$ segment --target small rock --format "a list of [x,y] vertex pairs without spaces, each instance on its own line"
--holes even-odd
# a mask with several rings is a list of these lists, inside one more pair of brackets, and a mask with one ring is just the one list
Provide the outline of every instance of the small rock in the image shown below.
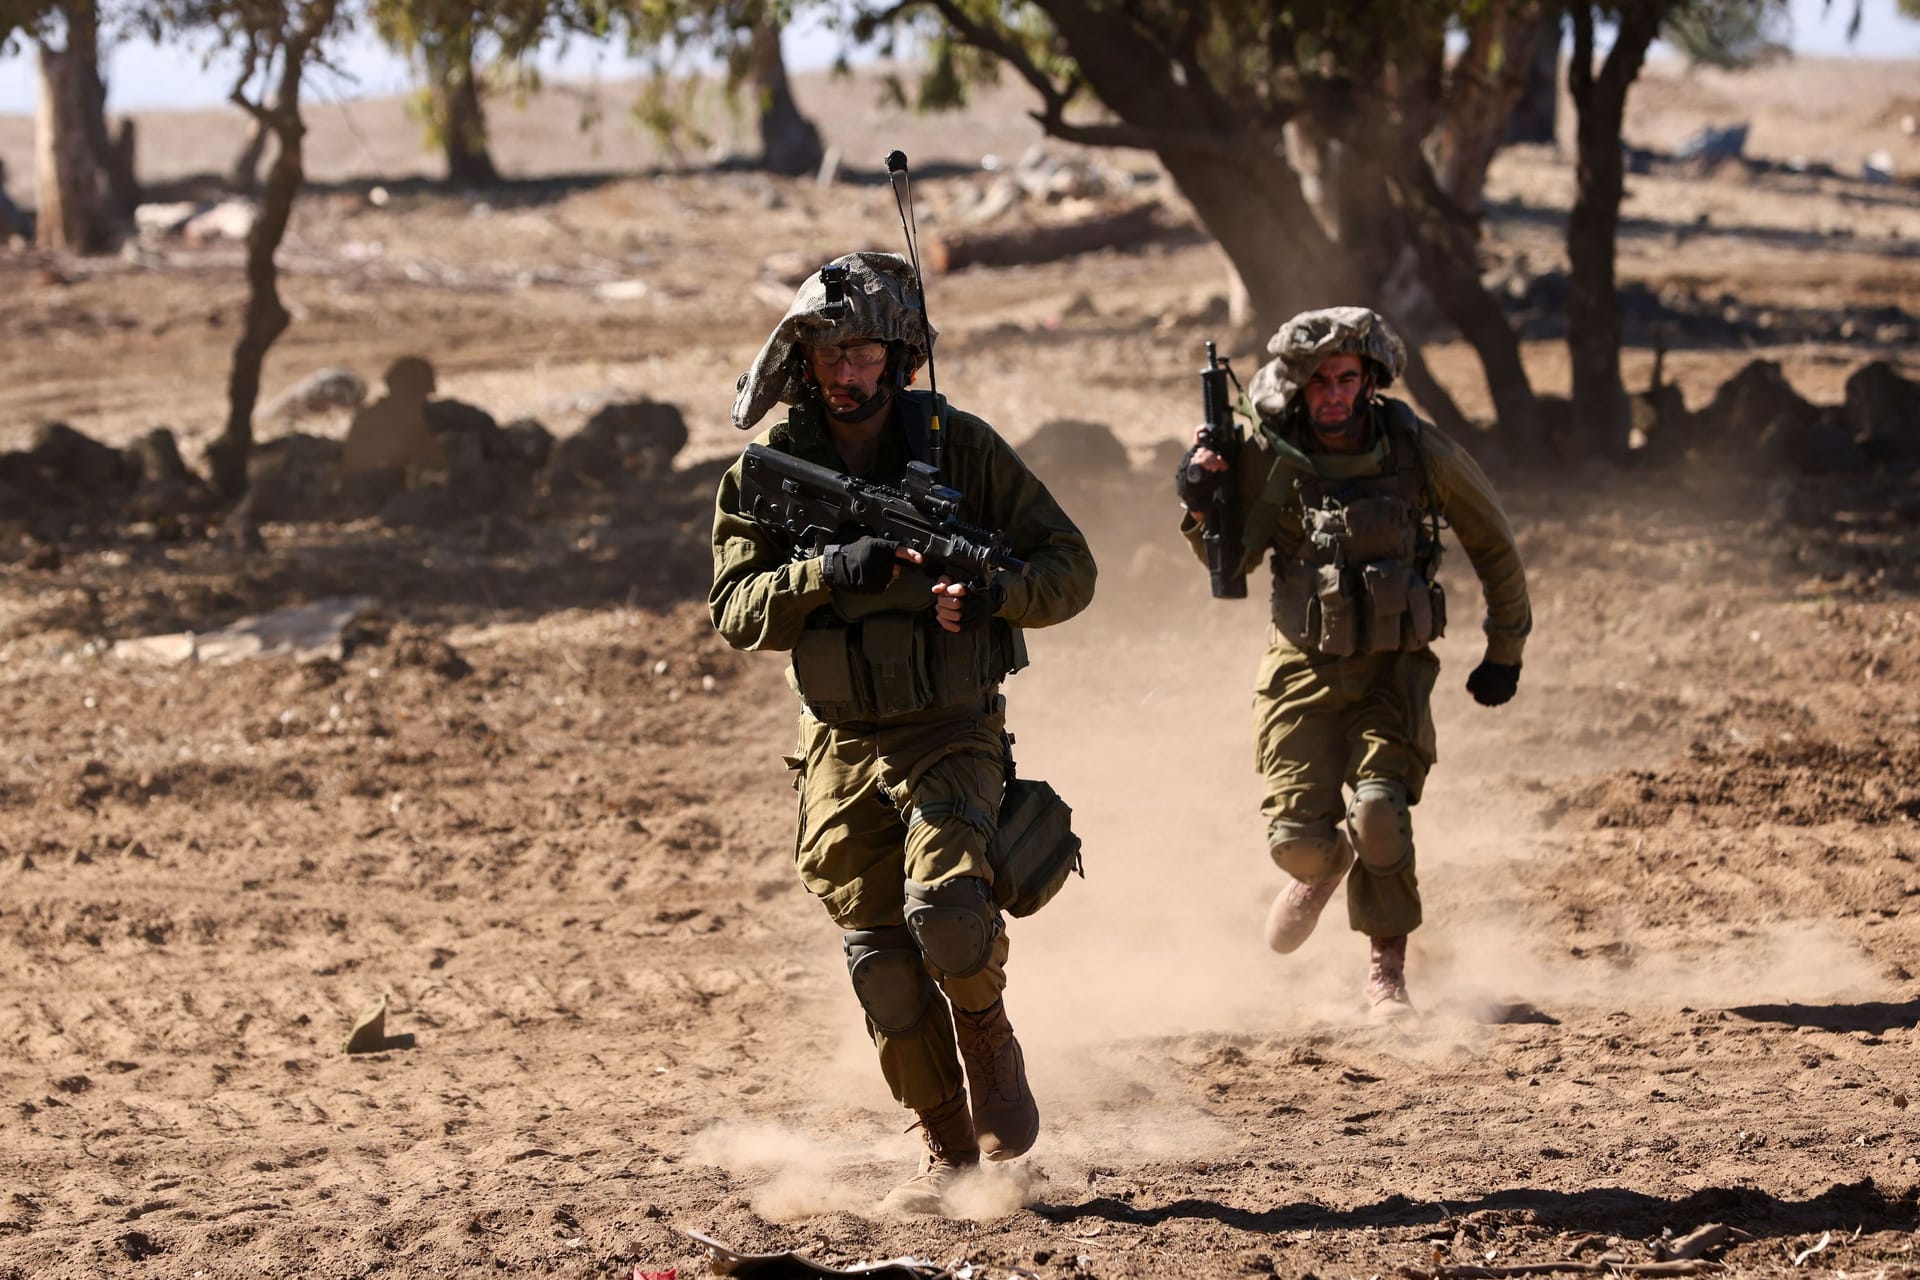
[[262,412],[263,419],[277,425],[289,425],[317,415],[357,409],[365,402],[368,392],[367,384],[357,373],[342,367],[324,368],[309,375],[275,397]]

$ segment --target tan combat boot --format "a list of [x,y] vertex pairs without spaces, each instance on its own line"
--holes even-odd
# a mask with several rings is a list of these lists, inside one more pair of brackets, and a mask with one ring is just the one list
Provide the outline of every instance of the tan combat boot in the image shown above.
[[933,1110],[919,1112],[919,1124],[926,1146],[916,1175],[890,1191],[881,1204],[882,1211],[897,1215],[943,1213],[945,1195],[961,1172],[978,1164],[980,1154],[964,1089]]
[[1388,1021],[1414,1012],[1405,981],[1406,934],[1388,938],[1370,938],[1371,954],[1366,994],[1371,1018],[1376,1021]]
[[1343,838],[1341,845],[1341,861],[1338,869],[1319,882],[1311,884],[1289,877],[1289,882],[1275,898],[1266,921],[1265,936],[1270,949],[1280,954],[1290,954],[1302,946],[1313,931],[1324,908],[1340,887],[1354,859],[1352,849]]
[[954,1020],[959,1050],[965,1065],[980,1150],[987,1160],[1009,1161],[1029,1151],[1039,1133],[1039,1112],[1026,1080],[1023,1054],[1001,1000],[977,1014],[954,1008]]

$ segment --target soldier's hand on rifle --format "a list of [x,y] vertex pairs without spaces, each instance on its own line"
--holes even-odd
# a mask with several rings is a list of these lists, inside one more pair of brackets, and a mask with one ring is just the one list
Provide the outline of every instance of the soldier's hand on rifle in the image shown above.
[[1204,425],[1195,430],[1193,446],[1183,455],[1176,472],[1176,491],[1183,505],[1190,511],[1203,518],[1228,471],[1228,462],[1203,443],[1206,429]]
[[936,618],[942,629],[955,633],[972,631],[986,625],[1005,601],[1005,588],[995,580],[983,586],[957,582],[943,575],[933,588]]
[[912,553],[891,540],[868,535],[849,543],[828,545],[822,552],[827,583],[830,587],[858,594],[873,594],[884,590],[897,578],[901,561],[918,562]]
[[1511,700],[1516,693],[1520,670],[1519,664],[1503,664],[1485,660],[1468,676],[1466,687],[1477,703],[1484,706],[1497,707]]

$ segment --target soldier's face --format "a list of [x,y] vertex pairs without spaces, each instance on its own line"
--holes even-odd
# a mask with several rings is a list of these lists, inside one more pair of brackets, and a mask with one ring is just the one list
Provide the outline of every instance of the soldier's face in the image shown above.
[[1310,418],[1317,431],[1330,435],[1345,434],[1357,420],[1358,410],[1364,399],[1367,381],[1361,357],[1353,355],[1335,355],[1324,360],[1305,384],[1303,394]]
[[853,414],[877,395],[879,384],[885,373],[887,352],[885,344],[877,341],[856,342],[840,345],[807,347],[807,357],[810,369],[829,410],[836,414]]

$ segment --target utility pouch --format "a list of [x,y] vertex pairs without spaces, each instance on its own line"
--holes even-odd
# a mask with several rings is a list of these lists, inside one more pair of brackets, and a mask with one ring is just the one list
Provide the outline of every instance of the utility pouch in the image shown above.
[[929,661],[929,680],[934,706],[952,706],[976,699],[995,681],[990,669],[993,658],[993,624],[969,632],[951,633],[934,624],[925,628],[925,646]]
[[1429,643],[1434,636],[1432,594],[1428,584],[1417,572],[1409,570],[1406,576],[1407,609],[1400,648],[1404,651],[1415,650]]
[[1366,616],[1364,628],[1365,650],[1372,653],[1399,651],[1403,646],[1403,622],[1409,610],[1408,591],[1410,573],[1403,561],[1386,560],[1364,565],[1361,570]]
[[1361,624],[1359,602],[1345,591],[1345,572],[1337,565],[1322,565],[1315,570],[1315,603],[1318,609],[1317,639],[1308,646],[1328,656],[1342,657],[1354,654],[1359,646]]
[[1447,621],[1446,599],[1444,590],[1438,580],[1427,584],[1432,620],[1430,639],[1438,639],[1445,635]]
[[1015,777],[1006,785],[995,834],[986,853],[994,874],[993,892],[996,905],[1017,918],[1037,912],[1057,894],[1070,872],[1084,876],[1081,838],[1070,829],[1071,809],[1047,782]]
[[792,652],[791,661],[794,680],[802,698],[824,720],[853,717],[859,699],[854,680],[851,650],[854,638],[847,627],[811,627],[803,631]]
[[863,620],[861,651],[868,667],[873,689],[875,714],[883,718],[915,712],[932,705],[932,693],[928,682],[923,630],[916,623],[916,614],[895,612],[875,615]]
[[1315,596],[1317,578],[1314,568],[1296,560],[1284,559],[1276,555],[1272,562],[1273,576],[1271,617],[1275,628],[1292,643],[1303,648],[1311,647],[1318,638],[1318,605]]
[[1394,494],[1376,494],[1350,499],[1340,511],[1344,527],[1341,540],[1348,563],[1410,559],[1414,553],[1415,523],[1406,502]]

